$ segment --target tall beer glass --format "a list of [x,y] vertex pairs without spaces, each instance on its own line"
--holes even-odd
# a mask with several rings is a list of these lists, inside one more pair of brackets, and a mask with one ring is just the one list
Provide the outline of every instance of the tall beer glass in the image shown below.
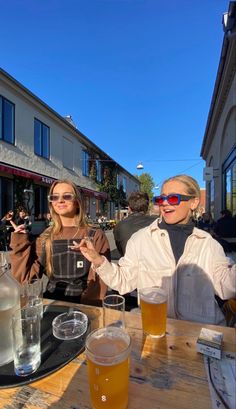
[[167,304],[167,295],[165,291],[158,287],[150,287],[139,290],[142,321],[143,331],[148,335],[154,337],[159,338],[164,336],[166,331]]
[[129,370],[129,358],[131,347],[131,339],[129,335],[121,329],[116,327],[106,327],[104,328],[98,329],[90,333],[86,340],[86,351],[90,392],[93,409],[126,409],[128,404],[128,392]]

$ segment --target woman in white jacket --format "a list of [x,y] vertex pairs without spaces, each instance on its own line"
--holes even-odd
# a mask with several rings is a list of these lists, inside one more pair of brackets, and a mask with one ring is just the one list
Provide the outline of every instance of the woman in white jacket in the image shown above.
[[80,244],[74,243],[74,250],[80,250],[87,259],[92,262],[93,268],[107,285],[122,294],[150,286],[160,286],[168,292],[168,317],[221,325],[225,323],[224,317],[215,299],[216,294],[222,299],[236,298],[236,265],[226,257],[223,248],[209,233],[194,227],[193,219],[197,217],[200,199],[200,188],[195,179],[186,175],[179,175],[168,179],[163,183],[161,195],[153,199],[160,208],[161,217],[150,225],[136,232],[128,241],[125,254],[117,264],[110,263],[105,257],[98,254],[89,240],[83,240]]

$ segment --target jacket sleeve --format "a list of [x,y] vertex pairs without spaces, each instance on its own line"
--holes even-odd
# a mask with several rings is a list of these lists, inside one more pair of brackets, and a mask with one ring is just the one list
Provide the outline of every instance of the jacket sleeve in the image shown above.
[[137,247],[133,238],[130,238],[127,244],[125,255],[118,262],[118,264],[114,263],[110,263],[106,258],[103,263],[97,270],[99,275],[108,286],[117,291],[121,294],[125,294],[131,292],[137,288],[138,280],[139,263],[139,259],[138,255],[136,251],[136,247]]
[[224,300],[232,298],[236,298],[236,264],[232,260],[225,256],[224,250],[220,244],[216,240],[212,239],[212,250],[214,267],[213,268],[213,282],[216,294],[222,299]]
[[11,249],[10,254],[11,268],[13,276],[21,283],[27,281],[33,277],[38,276],[36,277],[42,276],[42,270],[40,262],[40,258],[42,251],[42,240],[39,236],[35,241],[31,241],[28,234],[20,233],[12,233],[10,245]]
[[[107,293],[107,286],[92,267],[90,267],[88,277],[87,288],[83,293],[81,297],[81,303],[86,304],[101,305],[101,301]],[[109,243],[105,234],[101,229],[97,229],[95,234],[93,238],[93,243],[95,248],[99,254],[104,255],[110,262],[111,258],[110,249]]]

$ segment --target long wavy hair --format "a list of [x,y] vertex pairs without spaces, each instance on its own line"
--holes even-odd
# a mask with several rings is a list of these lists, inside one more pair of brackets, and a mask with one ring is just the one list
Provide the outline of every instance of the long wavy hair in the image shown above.
[[200,188],[196,180],[190,176],[183,174],[179,175],[177,175],[169,178],[164,181],[162,185],[162,188],[167,183],[171,181],[176,181],[180,182],[184,184],[186,188],[187,194],[194,197],[199,199],[199,202],[197,206],[193,211],[192,209],[192,214],[191,216],[193,220],[198,220],[198,219],[201,214],[200,201],[201,195]]
[[[52,222],[52,226],[51,226],[43,232],[41,236],[44,248],[45,248],[45,267],[47,275],[50,277],[53,275],[52,250],[52,244],[55,235],[57,235],[61,232],[63,228],[60,217],[55,211],[50,201],[49,204],[49,209],[51,217]],[[75,217],[75,224],[78,228],[86,227],[87,225],[81,197],[80,193],[76,185],[72,181],[66,180],[58,180],[53,182],[49,191],[49,195],[53,193],[55,186],[59,184],[67,184],[72,187],[73,192],[75,196],[74,200],[77,204],[77,207]]]

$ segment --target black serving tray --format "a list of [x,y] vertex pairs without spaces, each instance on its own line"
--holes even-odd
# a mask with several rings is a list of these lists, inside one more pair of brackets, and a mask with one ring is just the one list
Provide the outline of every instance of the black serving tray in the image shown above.
[[[28,376],[21,377],[15,375],[13,361],[0,367],[0,388],[7,388],[19,386],[27,384],[45,377],[61,368],[73,359],[84,350],[86,337],[90,331],[90,322],[88,319],[88,327],[86,333],[82,336],[73,340],[60,340],[54,337],[52,330],[52,322],[55,317],[60,314],[66,312],[73,307],[46,305],[44,308],[44,312],[41,324],[41,364],[35,373]],[[75,307],[78,312],[80,310]]]

